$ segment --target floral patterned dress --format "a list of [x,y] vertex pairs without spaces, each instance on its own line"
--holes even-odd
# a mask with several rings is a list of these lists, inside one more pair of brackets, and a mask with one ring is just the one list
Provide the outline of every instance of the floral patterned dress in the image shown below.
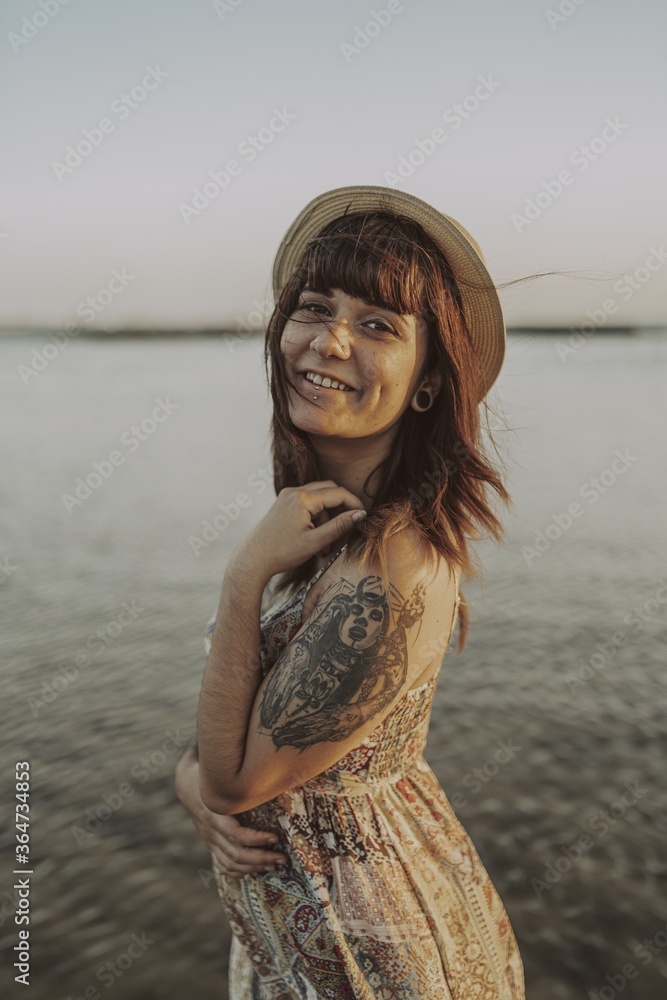
[[[525,1000],[523,967],[515,936],[502,903],[468,835],[456,817],[439,782],[423,756],[439,669],[427,683],[409,691],[368,737],[333,766],[303,784],[236,816],[242,825],[276,833],[290,864],[279,870],[232,878],[213,866],[219,896],[233,932],[229,964],[229,1000],[317,1000]],[[300,591],[261,617],[261,657],[264,676],[301,626],[301,615],[307,591],[340,553],[336,553]],[[205,646],[208,654],[216,616],[205,627]],[[460,600],[458,583],[450,643]]]

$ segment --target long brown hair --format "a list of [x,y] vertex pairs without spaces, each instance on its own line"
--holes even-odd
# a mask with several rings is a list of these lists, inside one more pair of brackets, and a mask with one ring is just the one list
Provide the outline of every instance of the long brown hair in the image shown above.
[[[479,402],[478,367],[463,313],[459,288],[444,255],[416,222],[388,211],[354,212],[328,223],[306,248],[302,258],[283,289],[266,329],[264,361],[274,407],[271,429],[271,442],[275,492],[322,478],[309,436],[292,423],[289,412],[288,385],[298,392],[287,371],[281,343],[284,326],[296,309],[304,286],[323,293],[336,288],[351,296],[370,300],[397,313],[425,319],[429,346],[420,378],[437,367],[443,382],[429,410],[419,413],[409,406],[402,416],[391,454],[367,477],[374,480],[373,503],[351,536],[347,549],[363,567],[376,558],[384,571],[387,540],[410,526],[417,529],[429,556],[439,553],[450,566],[457,566],[468,580],[481,579],[483,572],[478,556],[470,549],[469,539],[478,539],[485,529],[500,543],[506,531],[489,504],[491,490],[509,508],[513,502],[485,449],[483,429],[504,470],[490,426],[488,401]],[[316,557],[281,575],[275,591],[303,585],[312,577]],[[460,606],[457,654],[464,649],[470,616],[463,598]]]

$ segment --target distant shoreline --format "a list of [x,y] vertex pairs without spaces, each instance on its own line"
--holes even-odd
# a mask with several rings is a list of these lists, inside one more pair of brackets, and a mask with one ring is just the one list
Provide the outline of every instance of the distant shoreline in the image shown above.
[[[82,337],[97,339],[153,339],[207,337],[234,338],[239,340],[250,339],[264,335],[264,330],[258,329],[241,331],[232,329],[210,328],[125,328],[106,329],[83,327],[68,334],[64,328],[52,327],[0,327],[0,337],[56,336],[60,334],[70,339]],[[588,337],[593,333],[609,334],[623,336],[640,336],[644,334],[667,332],[667,323],[663,325],[636,325],[614,326],[605,324],[591,330],[590,325],[554,326],[512,326],[507,328],[507,336],[544,335],[570,335],[576,332]]]

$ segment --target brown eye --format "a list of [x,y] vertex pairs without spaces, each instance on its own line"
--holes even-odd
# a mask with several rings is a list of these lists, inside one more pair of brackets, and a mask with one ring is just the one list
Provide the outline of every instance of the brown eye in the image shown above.
[[322,303],[311,301],[301,303],[298,308],[302,311],[306,312],[315,313],[322,309],[326,311],[328,307]]
[[385,332],[391,334],[395,332],[383,321],[379,320],[372,320],[368,322],[368,326],[369,325],[373,324],[381,328],[378,332]]

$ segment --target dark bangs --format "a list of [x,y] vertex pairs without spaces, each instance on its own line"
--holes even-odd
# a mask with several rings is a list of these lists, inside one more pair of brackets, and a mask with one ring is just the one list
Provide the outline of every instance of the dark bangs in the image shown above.
[[433,311],[428,300],[427,277],[439,260],[443,264],[442,255],[420,226],[409,219],[386,212],[358,212],[340,217],[327,225],[308,244],[304,257],[294,275],[300,290],[305,286],[322,294],[329,294],[336,288],[351,296],[388,309],[398,314],[428,319],[433,317]]

